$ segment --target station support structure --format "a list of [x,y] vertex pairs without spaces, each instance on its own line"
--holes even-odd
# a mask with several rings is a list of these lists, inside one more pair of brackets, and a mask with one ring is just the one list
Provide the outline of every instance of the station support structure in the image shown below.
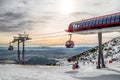
[[[28,37],[30,36],[27,34],[26,35],[24,31],[24,34],[18,34],[18,37],[14,37],[13,41],[10,43],[16,43],[17,41],[17,46],[18,52],[17,50],[18,54],[18,64],[23,63],[21,64],[25,64],[25,41],[30,40],[32,39]],[[22,43],[22,59],[21,61],[20,50],[20,43]]]
[[104,61],[104,59],[102,49],[102,32],[98,32],[98,60],[97,69],[100,69],[101,67],[104,68],[106,67]]

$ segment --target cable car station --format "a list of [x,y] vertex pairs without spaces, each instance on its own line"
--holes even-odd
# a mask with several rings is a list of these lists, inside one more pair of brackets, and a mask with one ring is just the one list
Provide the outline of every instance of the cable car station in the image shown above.
[[102,16],[88,19],[83,20],[79,21],[77,21],[70,23],[70,26],[69,24],[67,32],[79,34],[85,34],[83,35],[90,34],[98,34],[98,63],[96,68],[98,69],[107,67],[105,66],[103,54],[102,49],[102,33],[113,32],[120,32],[120,12],[118,13],[116,13]]

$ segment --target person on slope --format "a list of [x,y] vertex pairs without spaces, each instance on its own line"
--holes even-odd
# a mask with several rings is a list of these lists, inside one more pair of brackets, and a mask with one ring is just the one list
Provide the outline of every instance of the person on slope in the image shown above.
[[75,61],[75,62],[72,67],[73,71],[74,70],[79,68],[78,61]]

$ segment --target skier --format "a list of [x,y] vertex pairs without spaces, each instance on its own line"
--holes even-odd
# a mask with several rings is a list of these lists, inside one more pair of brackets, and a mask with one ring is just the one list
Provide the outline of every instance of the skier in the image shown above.
[[74,70],[79,68],[78,61],[75,61],[75,62],[72,67],[73,71]]
[[77,69],[79,68],[78,61],[76,61],[75,65]]
[[76,68],[75,64],[73,64],[72,69],[75,70]]

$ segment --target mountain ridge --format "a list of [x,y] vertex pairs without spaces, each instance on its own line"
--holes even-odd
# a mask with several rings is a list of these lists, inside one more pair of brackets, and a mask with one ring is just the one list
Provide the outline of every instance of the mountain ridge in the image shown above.
[[[120,57],[120,36],[117,37],[109,41],[102,44],[102,49],[104,57],[107,58],[109,57],[110,59],[110,56],[113,60],[114,57]],[[98,46],[97,46],[93,48],[81,53],[76,55],[69,58],[68,57],[68,61],[79,60],[77,59],[88,57],[89,56],[91,58],[95,58],[93,57],[97,58],[98,52]]]

